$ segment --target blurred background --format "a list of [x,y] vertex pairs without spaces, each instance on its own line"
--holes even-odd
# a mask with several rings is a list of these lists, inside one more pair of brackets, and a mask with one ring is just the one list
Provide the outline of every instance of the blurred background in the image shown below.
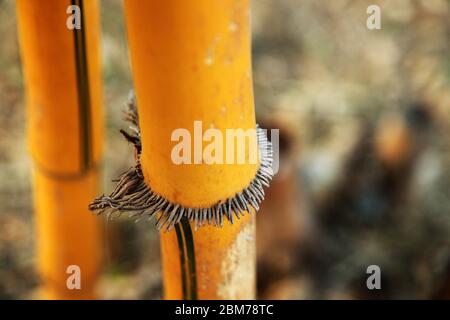
[[[254,89],[258,122],[264,128],[280,128],[280,168],[257,219],[258,263],[258,297],[275,299],[450,298],[450,2],[445,0],[334,0],[254,0],[252,9]],[[39,283],[34,267],[34,229],[30,162],[25,140],[24,90],[18,44],[14,0],[0,0],[0,299],[33,298]],[[151,223],[136,223],[125,218],[103,223],[105,256],[104,274],[99,285],[100,298],[135,299],[160,299],[162,295],[158,234]],[[133,164],[133,147],[122,138],[118,130],[127,127],[122,118],[128,93],[132,86],[121,0],[102,0],[102,55],[107,138],[103,172],[104,192],[110,192],[113,185],[111,180]],[[382,290],[369,291],[366,287],[366,267],[379,264],[382,272]],[[372,4],[381,6],[382,30],[366,29],[367,7]]]

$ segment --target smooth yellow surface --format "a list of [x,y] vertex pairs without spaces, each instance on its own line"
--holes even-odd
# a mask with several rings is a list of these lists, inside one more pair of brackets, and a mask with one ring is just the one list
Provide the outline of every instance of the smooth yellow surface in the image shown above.
[[[63,175],[79,173],[82,169],[80,131],[74,40],[74,32],[66,28],[66,21],[69,16],[66,12],[67,7],[72,3],[68,0],[17,0],[17,11],[23,70],[26,82],[27,119],[29,148],[35,164],[44,170]],[[97,0],[84,0],[84,8],[85,29],[89,72],[91,107],[91,123],[97,124],[92,126],[92,157],[94,164],[99,162],[102,152],[102,128],[101,123],[103,116],[100,106],[102,101],[99,41],[100,41],[99,9]]]
[[[82,178],[71,180],[57,180],[35,171],[34,178],[35,217],[37,242],[36,246],[38,257],[37,261],[42,285],[42,299],[90,299],[95,297],[95,284],[100,271],[102,256],[102,238],[100,232],[100,220],[87,209],[89,203],[98,193],[97,183],[98,179],[98,172],[92,171]],[[66,285],[67,279],[71,274],[66,272],[69,265],[76,265],[80,267],[81,273],[81,290],[69,290]]]
[[[175,165],[171,158],[171,151],[176,143],[171,141],[171,134],[175,129],[184,128],[190,131],[192,140],[194,136],[193,127],[196,120],[202,121],[203,131],[212,127],[220,130],[225,137],[225,129],[255,129],[255,120],[252,84],[249,18],[249,0],[197,0],[193,1],[177,0],[155,1],[125,0],[125,7],[129,46],[142,136],[142,155],[141,162],[145,178],[154,191],[173,202],[189,207],[209,207],[234,195],[249,185],[258,168],[258,164],[190,165]],[[231,225],[226,220],[223,229],[205,225],[194,232],[194,238],[198,299],[236,298],[253,299],[255,294],[254,217],[247,216]],[[165,299],[183,299],[180,267],[180,254],[175,229],[167,233],[161,233],[161,245]],[[237,268],[235,273],[230,272],[233,267]]]

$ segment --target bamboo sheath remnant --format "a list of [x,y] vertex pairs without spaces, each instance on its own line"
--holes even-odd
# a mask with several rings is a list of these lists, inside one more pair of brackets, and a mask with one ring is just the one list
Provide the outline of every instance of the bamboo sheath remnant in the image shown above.
[[[171,158],[171,134],[175,129],[184,128],[192,131],[192,124],[200,119],[204,126],[216,128],[224,135],[228,128],[248,130],[256,128],[253,100],[250,49],[249,0],[195,1],[170,0],[166,1],[149,1],[125,0],[125,7],[129,43],[138,110],[137,114],[132,107],[128,117],[134,124],[133,133],[121,132],[136,146],[137,164],[121,176],[112,195],[96,198],[89,208],[107,214],[126,212],[138,218],[146,214],[157,219],[157,226],[167,232],[161,232],[161,247],[165,298],[170,299],[250,299],[255,297],[255,232],[254,215],[245,214],[257,209],[264,196],[263,185],[267,186],[272,176],[271,159],[271,145],[263,133],[258,130],[259,158],[258,163],[176,165]],[[245,159],[249,159],[249,148],[247,144]]]
[[169,231],[183,219],[190,220],[197,227],[206,224],[210,224],[223,227],[224,217],[232,224],[247,212],[259,210],[259,205],[264,199],[264,192],[263,187],[269,187],[269,183],[272,177],[272,149],[271,145],[262,129],[257,128],[258,145],[260,151],[260,165],[256,175],[246,188],[225,200],[220,200],[210,208],[187,208],[179,204],[173,203],[162,196],[155,193],[145,181],[142,171],[141,163],[142,149],[140,128],[139,128],[137,108],[135,98],[131,92],[128,107],[127,118],[131,123],[132,134],[120,130],[126,139],[135,145],[138,163],[135,167],[131,168],[121,175],[115,188],[110,195],[98,197],[90,204],[89,209],[105,214],[109,217],[115,214],[128,213],[130,217],[140,220],[144,217],[153,218],[159,213],[156,224],[158,230],[162,229]]
[[[89,201],[98,191],[98,169],[102,152],[102,138],[101,81],[99,47],[99,8],[96,0],[77,1],[51,0],[44,1],[32,0],[17,0],[17,11],[26,87],[29,149],[34,163],[33,174],[37,237],[37,260],[42,283],[42,297],[52,299],[82,299],[95,297],[94,288],[101,264],[101,240],[98,222],[89,212],[87,208]],[[67,15],[66,10],[69,5],[78,5],[81,10],[81,29],[69,30],[66,25]],[[80,271],[80,290],[76,286],[69,289],[67,281],[71,275],[67,270],[72,265],[78,266]]]

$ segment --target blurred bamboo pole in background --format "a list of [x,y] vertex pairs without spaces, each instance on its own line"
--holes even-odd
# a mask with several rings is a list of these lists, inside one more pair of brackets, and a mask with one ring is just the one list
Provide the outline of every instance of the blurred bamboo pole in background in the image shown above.
[[[175,165],[171,159],[171,133],[178,128],[186,128],[194,138],[193,125],[195,120],[201,120],[205,129],[212,127],[220,130],[224,137],[226,128],[256,129],[252,85],[250,32],[249,21],[249,0],[194,1],[175,0],[161,1],[125,0],[125,7],[129,44],[142,138],[142,152],[141,163],[144,177],[154,191],[174,203],[193,208],[209,207],[232,196],[246,187],[255,176],[258,164],[232,165]],[[166,299],[255,299],[255,231],[254,214],[246,215],[232,225],[225,219],[223,227],[203,226],[195,231],[192,224],[185,218],[170,232],[161,232],[161,246],[163,270],[164,293]]]
[[[99,272],[102,257],[100,231],[98,221],[88,210],[89,201],[98,191],[99,168],[102,151],[102,104],[99,42],[100,35],[99,8],[96,0],[77,1],[59,0],[17,0],[17,11],[27,99],[28,143],[34,166],[34,198],[37,239],[37,262],[41,282],[41,299],[85,299],[95,297],[94,288]],[[66,11],[70,5],[78,5],[81,10],[81,29],[68,30],[66,23],[71,11]],[[70,265],[79,266],[81,290],[69,289],[66,282],[74,272]]]

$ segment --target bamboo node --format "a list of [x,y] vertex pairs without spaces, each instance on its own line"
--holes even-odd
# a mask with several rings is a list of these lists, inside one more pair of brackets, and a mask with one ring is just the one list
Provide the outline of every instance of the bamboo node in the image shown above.
[[260,164],[255,176],[248,186],[230,198],[218,202],[211,207],[203,208],[190,208],[174,203],[154,192],[144,179],[140,163],[141,139],[136,101],[133,92],[130,92],[127,111],[125,119],[131,123],[130,130],[133,130],[131,134],[123,130],[119,130],[125,138],[135,146],[137,156],[136,164],[120,175],[117,180],[117,184],[111,194],[98,197],[89,205],[89,209],[98,214],[106,215],[108,220],[123,213],[127,214],[138,221],[146,217],[156,219],[156,226],[158,230],[164,229],[169,231],[185,217],[194,223],[196,228],[205,224],[222,227],[224,216],[232,225],[234,221],[234,215],[238,219],[246,213],[257,212],[260,204],[264,199],[265,194],[264,187],[268,187],[273,176],[272,164],[273,160],[273,153],[272,144],[268,139],[263,129],[257,126],[257,138],[260,157]]

